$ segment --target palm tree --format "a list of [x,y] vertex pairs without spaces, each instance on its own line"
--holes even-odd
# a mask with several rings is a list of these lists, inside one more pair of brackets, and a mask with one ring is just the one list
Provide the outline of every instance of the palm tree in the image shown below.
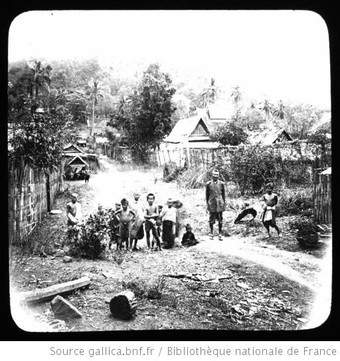
[[50,75],[52,68],[50,65],[43,66],[41,62],[42,61],[33,61],[35,62],[30,62],[29,61],[28,66],[32,71],[33,73],[32,86],[30,93],[30,94],[33,98],[34,95],[34,101],[36,105],[38,101],[39,89],[43,89],[48,92],[50,91],[51,76]]
[[282,100],[280,100],[277,108],[273,110],[273,115],[282,120],[283,119],[285,118],[285,111],[284,107],[285,108],[283,104]]
[[215,79],[213,78],[211,78],[210,85],[202,91],[201,95],[203,99],[203,107],[206,108],[208,104],[212,104],[215,103],[217,96],[220,90],[219,89],[215,84]]
[[235,86],[232,90],[231,97],[235,107],[236,118],[238,119],[240,113],[240,109],[239,104],[242,98],[242,94],[239,89],[239,86]]
[[104,97],[102,93],[101,92],[100,84],[98,80],[91,79],[88,83],[88,92],[89,94],[88,101],[89,99],[92,103],[92,124],[90,132],[91,137],[93,135],[94,125],[95,111],[95,107],[98,103],[99,96],[100,97]]
[[270,116],[273,112],[273,105],[266,99],[265,99],[261,108],[260,109],[264,111],[266,117],[266,121],[268,121],[270,117]]

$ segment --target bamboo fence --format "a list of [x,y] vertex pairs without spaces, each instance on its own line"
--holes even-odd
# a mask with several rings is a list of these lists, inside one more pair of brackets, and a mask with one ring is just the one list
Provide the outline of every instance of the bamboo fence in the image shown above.
[[42,216],[49,211],[51,206],[54,202],[55,198],[62,187],[62,176],[61,169],[48,175],[43,172],[36,171],[26,166],[14,169],[9,169],[8,176],[8,224],[9,244],[12,244],[24,242],[36,226],[42,220]]
[[314,214],[316,222],[320,224],[332,224],[332,210],[331,187],[331,183],[332,181],[331,174],[320,174],[316,173],[314,179]]

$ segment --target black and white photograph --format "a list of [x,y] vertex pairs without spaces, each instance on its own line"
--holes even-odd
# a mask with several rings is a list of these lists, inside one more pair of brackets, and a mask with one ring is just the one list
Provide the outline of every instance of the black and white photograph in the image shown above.
[[25,11],[13,19],[8,32],[8,71],[7,106],[9,294],[11,317],[19,329],[31,333],[72,333],[114,331],[199,330],[204,331],[297,331],[317,329],[326,322],[332,311],[332,135],[330,45],[327,23],[317,12],[303,10],[56,10]]

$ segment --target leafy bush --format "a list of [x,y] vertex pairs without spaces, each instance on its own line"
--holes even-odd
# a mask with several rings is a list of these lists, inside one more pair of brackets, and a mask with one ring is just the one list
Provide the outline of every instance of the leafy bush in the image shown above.
[[204,187],[207,181],[208,182],[211,178],[211,177],[208,171],[202,168],[199,168],[193,167],[186,170],[185,170],[178,174],[177,181],[181,187],[189,189],[198,189]]
[[299,236],[307,235],[317,233],[318,229],[317,225],[313,218],[309,217],[301,217],[299,218],[294,220],[294,221],[289,222],[290,228],[298,230],[297,231]]
[[290,227],[297,230],[296,238],[301,248],[306,249],[310,249],[316,247],[319,241],[317,224],[315,222],[313,218],[309,217],[303,217],[290,222]]
[[101,207],[100,206],[95,214],[91,214],[85,223],[69,227],[68,232],[68,238],[71,247],[70,251],[72,255],[74,255],[92,259],[102,258],[111,238],[111,224],[113,211],[110,209],[106,210]]
[[167,163],[165,163],[163,169],[163,180],[167,183],[177,179],[180,174],[186,169],[181,167],[180,167],[175,164],[177,163],[171,162]]
[[243,127],[241,127],[235,122],[230,122],[232,123],[227,123],[222,126],[218,127],[215,131],[211,133],[210,137],[212,141],[216,141],[221,143],[223,145],[230,145],[235,146],[245,142],[248,136]]
[[279,202],[280,210],[280,215],[285,216],[292,215],[296,215],[309,216],[313,214],[313,193],[311,189],[307,188],[308,189],[302,189],[284,190],[280,196]]
[[249,192],[257,193],[262,189],[266,182],[280,180],[282,171],[281,166],[282,160],[280,154],[274,153],[271,147],[263,147],[256,145],[258,146],[240,146],[234,149],[229,159],[223,156],[218,157],[215,163],[215,165],[220,171],[226,181],[229,180],[234,181],[239,187],[242,194]]
[[161,299],[163,291],[165,287],[165,280],[164,276],[160,276],[155,280],[147,282],[145,280],[138,278],[134,278],[134,280],[130,280],[126,282],[124,280],[122,283],[123,288],[131,290],[135,295],[136,297],[140,298],[157,299]]

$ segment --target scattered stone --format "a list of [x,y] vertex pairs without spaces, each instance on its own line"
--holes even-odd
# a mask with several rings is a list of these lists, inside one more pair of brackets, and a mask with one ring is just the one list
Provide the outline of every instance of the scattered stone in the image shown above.
[[66,328],[66,324],[64,320],[55,319],[55,320],[50,321],[49,324],[52,329],[63,330]]
[[73,258],[69,256],[64,256],[63,258],[63,262],[68,263],[72,262],[73,260]]
[[243,288],[244,289],[248,289],[249,287],[247,284],[240,282],[236,284],[237,286]]
[[51,302],[51,307],[55,317],[59,318],[63,320],[71,319],[76,318],[81,318],[82,314],[69,302],[62,297],[63,296],[57,295]]
[[52,215],[60,215],[64,212],[60,210],[55,209],[57,210],[51,210],[50,213]]
[[56,257],[61,257],[65,256],[65,251],[63,250],[58,250],[55,254]]

